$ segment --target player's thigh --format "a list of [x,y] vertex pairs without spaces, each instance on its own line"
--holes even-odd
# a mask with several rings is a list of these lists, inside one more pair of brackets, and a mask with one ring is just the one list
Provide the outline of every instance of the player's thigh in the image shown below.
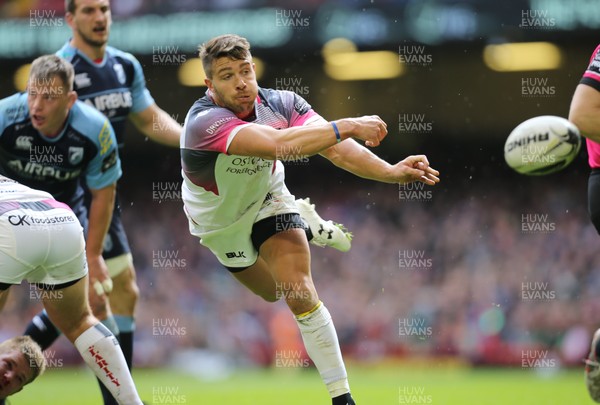
[[294,314],[300,314],[310,310],[318,303],[319,299],[311,276],[310,265],[310,253],[308,243],[303,229],[294,229],[283,232],[277,233],[265,241],[260,248],[260,256],[266,263],[273,277],[278,296],[284,298],[289,307]]
[[258,257],[255,263],[251,266],[243,270],[239,271],[229,270],[233,277],[251,291],[269,302],[275,302],[278,298],[276,284],[271,272],[266,263],[262,258]]
[[9,294],[9,288],[5,288],[7,289],[0,289],[0,312],[1,312],[5,305],[7,301]]
[[[72,341],[94,323],[91,313],[87,298],[88,294],[88,277],[85,276],[74,284],[62,289],[56,290],[52,296],[44,296],[43,303],[48,315],[57,328],[59,329]],[[60,299],[55,298],[60,295]]]
[[310,278],[310,252],[304,229],[296,228],[274,234],[262,243],[259,251],[259,255],[266,263],[276,281],[295,281],[306,278]]

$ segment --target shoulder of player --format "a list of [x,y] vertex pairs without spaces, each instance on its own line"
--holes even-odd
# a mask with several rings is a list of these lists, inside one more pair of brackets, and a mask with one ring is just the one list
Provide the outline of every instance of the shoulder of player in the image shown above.
[[110,46],[106,46],[106,53],[109,58],[113,58],[117,59],[122,63],[134,65],[140,65],[138,59],[132,54]]
[[67,41],[59,50],[55,52],[55,55],[60,57],[70,62],[72,61],[77,53],[77,49],[71,46],[69,41]]
[[188,115],[192,120],[200,122],[204,122],[217,120],[226,117],[230,117],[237,118],[234,113],[230,110],[226,108],[216,105],[208,96],[204,96],[196,101],[191,108]]
[[272,109],[285,115],[294,110],[301,114],[308,112],[311,108],[310,104],[294,91],[265,88],[259,88],[259,96],[263,102]]
[[18,122],[27,119],[29,112],[27,101],[27,93],[23,92],[21,93],[17,93],[3,99],[0,99],[0,114],[4,119],[5,124],[9,124],[14,122]]
[[99,133],[103,130],[106,125],[110,125],[108,119],[96,109],[88,105],[84,102],[80,100],[77,100],[71,110],[72,116],[70,121],[70,125],[73,129],[87,137],[92,139],[96,139]]

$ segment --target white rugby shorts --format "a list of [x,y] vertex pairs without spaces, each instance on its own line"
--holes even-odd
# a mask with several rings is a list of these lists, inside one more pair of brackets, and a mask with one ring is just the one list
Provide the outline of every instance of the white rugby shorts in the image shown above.
[[254,264],[258,257],[258,252],[255,248],[251,238],[253,225],[260,220],[278,215],[299,213],[294,197],[285,185],[283,172],[276,172],[271,178],[271,185],[264,201],[260,204],[255,204],[235,222],[223,228],[206,232],[201,230],[196,223],[204,218],[192,219],[185,210],[189,222],[190,234],[200,238],[200,243],[209,248],[222,265],[229,268],[241,268],[248,267]]
[[57,285],[72,282],[85,276],[88,270],[86,261],[83,229],[75,215],[68,206],[51,199],[38,201],[22,202],[13,201],[0,203],[0,283],[19,284],[24,280],[33,283],[41,283],[49,285]]

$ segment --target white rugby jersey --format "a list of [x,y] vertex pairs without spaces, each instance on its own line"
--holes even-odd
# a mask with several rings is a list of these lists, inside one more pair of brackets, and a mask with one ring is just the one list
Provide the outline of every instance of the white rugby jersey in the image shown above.
[[195,102],[186,117],[181,142],[182,175],[183,177],[182,194],[185,210],[195,223],[205,231],[210,231],[222,228],[234,223],[253,207],[258,210],[267,195],[271,176],[284,171],[282,163],[257,157],[233,155],[228,154],[228,148],[237,133],[245,126],[254,124],[267,125],[276,129],[281,129],[308,124],[322,119],[303,98],[292,92],[272,89],[259,89],[255,105],[255,112],[247,121],[239,118],[231,111],[215,104],[208,89],[205,96]]

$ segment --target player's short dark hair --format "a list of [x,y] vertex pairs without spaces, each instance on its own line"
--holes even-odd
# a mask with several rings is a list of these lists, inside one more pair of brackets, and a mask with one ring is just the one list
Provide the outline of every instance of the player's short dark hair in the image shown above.
[[29,78],[44,79],[49,80],[56,76],[62,81],[65,88],[69,91],[73,91],[74,73],[72,65],[67,61],[53,54],[37,57],[32,63]]
[[199,46],[199,56],[202,62],[206,77],[210,79],[212,78],[212,70],[211,70],[213,61],[222,57],[227,57],[233,60],[242,60],[247,58],[251,58],[250,45],[246,38],[233,34],[225,34],[211,39],[203,44]]
[[74,13],[76,8],[75,0],[65,0],[65,12]]

